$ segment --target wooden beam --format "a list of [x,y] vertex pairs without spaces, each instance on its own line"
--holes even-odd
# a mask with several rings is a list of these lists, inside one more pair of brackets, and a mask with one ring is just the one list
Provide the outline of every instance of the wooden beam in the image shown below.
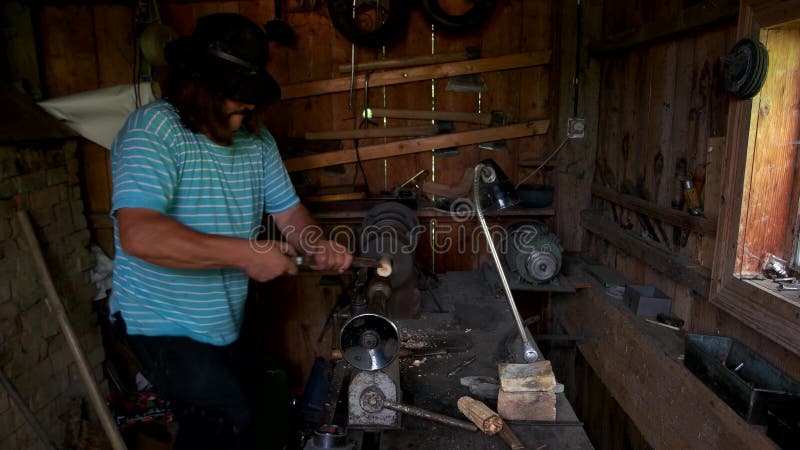
[[356,64],[354,67],[349,64],[339,65],[338,70],[343,73],[348,73],[352,70],[358,72],[376,70],[383,70],[404,67],[410,67],[423,65],[438,64],[474,59],[480,57],[480,48],[472,47],[458,52],[444,53],[432,55],[414,56],[414,57],[390,59],[360,63]]
[[715,220],[711,220],[704,217],[693,216],[685,212],[672,209],[665,208],[655,203],[630,195],[620,193],[613,189],[597,184],[592,184],[592,191],[593,195],[626,208],[646,215],[652,218],[657,219],[672,225],[688,229],[696,233],[707,236],[715,236],[717,224]]
[[739,5],[737,0],[723,0],[712,6],[708,1],[695,6],[687,8],[672,16],[664,17],[643,25],[620,36],[590,43],[589,50],[592,55],[600,57],[626,51],[636,46],[643,45],[659,39],[664,39],[682,33],[691,31],[701,27],[735,19],[738,15]]
[[483,129],[394,142],[369,146],[360,147],[357,154],[355,149],[346,149],[287,159],[284,164],[289,172],[318,168],[355,162],[359,159],[363,161],[428,151],[435,149],[475,144],[502,139],[510,139],[545,134],[549,126],[549,119],[500,127]]
[[[369,81],[370,87],[388,86],[438,78],[446,78],[455,76],[486,72],[507,70],[549,64],[551,55],[551,50],[513,54],[458,62],[422,66],[406,69],[400,69],[370,74]],[[348,91],[351,86],[351,78],[347,76],[332,79],[290,84],[282,86],[282,99],[292,99]],[[356,76],[352,87],[362,87],[366,83],[364,74]]]
[[311,131],[305,133],[305,140],[331,140],[354,139],[391,137],[426,136],[438,135],[440,128],[436,125],[421,125],[419,126],[397,127],[383,127],[363,129],[345,130]]
[[433,120],[472,123],[487,125],[491,124],[492,114],[488,113],[476,113],[426,110],[384,109],[386,108],[370,108],[373,117],[381,117],[418,120]]
[[63,124],[36,104],[29,98],[10,89],[0,89],[0,102],[3,106],[0,110],[0,143],[9,142],[36,141],[73,138],[79,135]]
[[709,294],[710,278],[710,269],[701,266],[699,262],[691,260],[682,255],[671,252],[634,233],[619,227],[616,223],[603,217],[598,211],[584,210],[581,214],[581,225],[589,231],[608,241],[619,249],[643,262],[654,269],[675,280],[679,280],[684,285],[703,297],[707,298]]
[[619,300],[611,300],[589,289],[562,297],[556,304],[566,333],[586,336],[585,340],[577,342],[578,349],[651,446],[655,448],[703,448],[726,449],[743,448],[776,449],[776,445],[761,432],[746,422],[697,378],[677,359],[683,352],[683,339],[680,333],[645,323],[623,308]]

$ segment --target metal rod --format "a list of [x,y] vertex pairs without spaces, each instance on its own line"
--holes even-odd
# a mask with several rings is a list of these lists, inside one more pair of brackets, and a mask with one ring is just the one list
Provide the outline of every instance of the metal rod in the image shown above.
[[383,406],[388,409],[390,409],[410,415],[422,418],[436,422],[460,428],[469,431],[477,431],[478,429],[474,424],[448,416],[442,414],[431,412],[417,407],[391,402],[393,401],[384,400]]
[[66,311],[59,297],[32,226],[27,211],[18,211],[17,216],[28,245],[30,253],[45,289],[47,296],[46,301],[47,305],[57,318],[60,328],[73,355],[81,378],[88,392],[90,401],[114,450],[126,450],[127,448],[114,422],[90,370],[89,365],[67,316]]
[[529,333],[523,323],[516,306],[514,300],[510,287],[505,275],[498,253],[495,247],[482,210],[480,194],[480,184],[481,172],[488,167],[481,163],[474,168],[473,189],[473,196],[475,207],[479,222],[485,234],[488,246],[492,255],[496,268],[498,274],[506,294],[507,299],[518,329],[523,345],[523,359],[528,362],[533,362],[538,360],[538,352],[535,350],[529,337]]

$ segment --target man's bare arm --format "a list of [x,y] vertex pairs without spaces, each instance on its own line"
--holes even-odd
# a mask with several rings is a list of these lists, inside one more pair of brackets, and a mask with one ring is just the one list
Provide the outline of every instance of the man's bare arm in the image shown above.
[[284,274],[295,274],[298,268],[284,255],[294,253],[290,246],[276,241],[260,241],[252,242],[247,239],[220,236],[198,232],[173,219],[153,210],[141,208],[123,208],[116,211],[120,242],[125,253],[156,265],[181,269],[238,268],[246,271],[249,276],[259,281],[265,281]]
[[273,215],[276,225],[290,244],[300,252],[312,256],[314,260],[313,268],[317,270],[336,270],[341,272],[347,269],[352,262],[352,256],[345,247],[335,242],[324,239],[321,229],[313,219],[305,206],[301,204],[297,205],[285,211]]

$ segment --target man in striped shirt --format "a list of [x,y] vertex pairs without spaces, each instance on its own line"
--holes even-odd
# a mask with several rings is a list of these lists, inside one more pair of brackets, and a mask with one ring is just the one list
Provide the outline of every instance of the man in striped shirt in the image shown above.
[[[353,259],[343,247],[312,233],[314,222],[296,195],[273,138],[258,119],[261,108],[280,99],[280,87],[264,69],[268,52],[267,39],[259,26],[238,14],[216,14],[200,18],[192,35],[170,43],[166,53],[171,68],[163,98],[134,111],[112,145],[113,201],[116,255],[111,307],[124,321],[130,341],[161,393],[175,403],[180,427],[175,448],[252,448],[250,395],[244,369],[248,365],[239,341],[249,277],[261,282],[298,271],[289,256],[301,252],[313,257],[315,269],[345,271]],[[257,240],[264,212],[271,214],[286,241]]]

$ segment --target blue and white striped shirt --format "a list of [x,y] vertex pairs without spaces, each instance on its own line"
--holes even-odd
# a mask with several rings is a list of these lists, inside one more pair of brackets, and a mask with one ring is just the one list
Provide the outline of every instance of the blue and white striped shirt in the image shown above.
[[[277,149],[274,138],[264,128],[260,138],[237,129],[230,147],[217,145],[204,135],[193,133],[182,125],[177,110],[166,101],[158,100],[143,107],[132,114],[112,145],[111,161],[114,187],[112,217],[119,208],[145,208],[157,211],[203,233],[242,238],[249,238],[261,223],[264,211],[271,214],[287,210],[299,202]],[[129,333],[156,336],[186,336],[198,341],[218,345],[227,345],[238,338],[243,316],[248,284],[247,273],[236,268],[192,270],[165,268],[126,254],[121,247],[115,218],[115,258],[111,312],[121,311]]]

